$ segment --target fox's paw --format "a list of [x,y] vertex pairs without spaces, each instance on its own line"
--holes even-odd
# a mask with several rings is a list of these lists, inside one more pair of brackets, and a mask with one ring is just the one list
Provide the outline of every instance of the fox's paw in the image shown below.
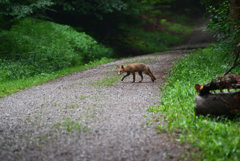
[[152,82],[154,82],[154,79],[152,79]]
[[140,84],[142,81],[139,81]]

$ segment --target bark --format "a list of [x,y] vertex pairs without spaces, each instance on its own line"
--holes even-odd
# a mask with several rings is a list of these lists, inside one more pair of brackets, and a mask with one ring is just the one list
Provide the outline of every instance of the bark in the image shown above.
[[[240,29],[240,0],[230,0],[229,10],[230,14],[230,18],[232,18],[233,24],[232,28],[236,31]],[[240,35],[238,34],[237,34],[235,39],[238,40],[240,40]]]
[[195,99],[195,112],[196,116],[200,115],[204,115],[204,116],[208,115],[208,114],[217,116],[224,115],[230,115],[238,113],[240,113],[240,92],[231,92],[227,93],[210,93],[203,95],[198,94]]
[[235,23],[236,21],[239,26],[240,14],[240,1],[238,0],[230,0],[229,13],[230,11],[230,17],[234,19]]

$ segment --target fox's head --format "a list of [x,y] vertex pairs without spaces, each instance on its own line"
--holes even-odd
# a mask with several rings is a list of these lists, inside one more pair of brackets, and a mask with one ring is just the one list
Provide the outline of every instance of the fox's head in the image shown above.
[[119,66],[117,64],[118,70],[119,68],[118,75],[119,75],[123,73],[124,71],[124,66],[123,65]]

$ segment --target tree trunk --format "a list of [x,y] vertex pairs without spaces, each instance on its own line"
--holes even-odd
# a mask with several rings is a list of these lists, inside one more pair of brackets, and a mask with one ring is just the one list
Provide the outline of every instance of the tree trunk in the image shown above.
[[[235,24],[231,27],[234,28],[236,30],[238,29],[239,31],[240,27],[240,1],[238,0],[230,0],[230,4],[229,8],[230,16],[233,20]],[[238,34],[238,37],[235,38],[239,40],[240,38]]]
[[240,17],[240,1],[238,0],[230,0],[230,4],[229,9],[230,13],[230,17],[234,19],[236,23],[237,21],[239,24]]
[[198,94],[195,99],[195,112],[196,116],[201,115],[205,116],[208,115],[208,114],[217,116],[224,115],[228,116],[233,114],[240,113],[240,92],[231,92],[227,93],[209,93],[204,95],[200,95]]

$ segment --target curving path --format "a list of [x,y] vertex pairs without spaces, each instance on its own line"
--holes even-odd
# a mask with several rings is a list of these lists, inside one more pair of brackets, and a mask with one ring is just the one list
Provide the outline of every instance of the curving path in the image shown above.
[[[159,114],[148,113],[146,110],[151,106],[156,106],[160,104],[159,99],[161,93],[158,86],[164,86],[164,79],[167,75],[166,73],[172,66],[172,62],[180,58],[185,54],[184,50],[179,51],[175,51],[124,59],[95,67],[91,69],[77,72],[44,84],[30,88],[7,97],[0,99],[0,160],[53,160],[55,161],[68,160],[80,161],[85,160],[115,161],[120,160],[185,160],[189,160],[188,155],[189,147],[181,145],[175,141],[165,133],[158,134],[156,131],[157,124],[164,123],[163,116]],[[122,76],[118,76],[116,65],[142,62],[148,65],[158,81],[153,83],[148,75],[144,75],[143,83],[131,83],[132,79],[132,75],[128,77],[122,82],[120,81]],[[136,74],[136,82],[141,78]]]

